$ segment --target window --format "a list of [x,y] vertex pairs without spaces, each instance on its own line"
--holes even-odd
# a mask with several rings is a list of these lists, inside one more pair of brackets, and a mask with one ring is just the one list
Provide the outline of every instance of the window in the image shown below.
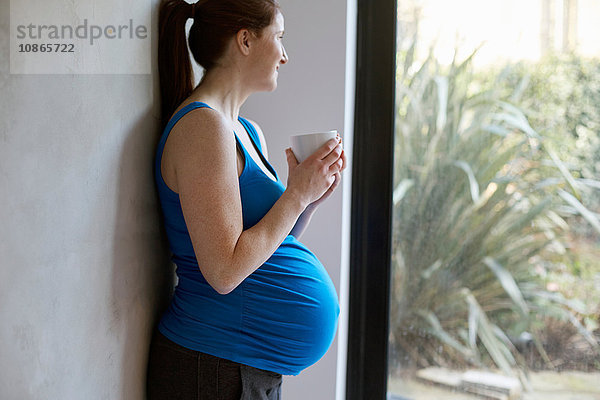
[[523,399],[549,399],[558,393],[580,399],[599,399],[600,357],[600,125],[600,52],[597,2],[580,0],[501,1],[483,0],[406,0],[397,2],[375,0],[358,2],[358,53],[352,233],[350,323],[347,386],[348,399],[475,399],[484,394],[491,398],[520,393]]

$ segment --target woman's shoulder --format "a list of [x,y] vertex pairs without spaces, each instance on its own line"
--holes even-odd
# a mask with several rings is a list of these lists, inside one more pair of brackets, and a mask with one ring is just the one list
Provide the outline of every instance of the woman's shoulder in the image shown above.
[[[216,110],[208,107],[196,107],[188,110],[182,115],[179,115],[169,134],[167,142],[169,152],[178,159],[194,159],[200,154],[206,155],[207,153],[218,154],[222,156],[230,153],[230,149],[235,139],[233,135],[228,134],[232,129],[230,124],[222,114]],[[181,111],[187,106],[183,105],[180,109]],[[235,157],[235,145],[233,153]]]
[[[172,118],[177,118],[172,128],[171,136],[177,136],[179,132],[185,132],[185,136],[196,135],[206,135],[219,137],[223,135],[214,134],[221,131],[225,131],[230,128],[226,118],[219,112],[200,102],[188,102],[182,104],[173,114]],[[182,114],[181,113],[186,107],[190,108]],[[194,107],[187,107],[193,104]]]
[[203,110],[205,111],[210,110],[214,113],[207,113],[207,115],[214,114],[220,114],[213,109],[205,103],[201,101],[187,99],[180,104],[173,112],[171,115],[171,120],[176,117],[186,108],[189,108],[184,114],[179,116],[179,120],[180,119],[187,115],[192,111],[199,110]]

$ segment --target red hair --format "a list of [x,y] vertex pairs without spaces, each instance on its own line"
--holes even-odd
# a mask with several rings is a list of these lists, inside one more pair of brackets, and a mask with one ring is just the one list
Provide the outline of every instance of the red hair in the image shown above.
[[[194,87],[194,77],[188,50],[188,46],[196,62],[206,70],[213,68],[224,53],[229,39],[242,29],[247,29],[261,35],[263,29],[271,24],[280,8],[276,0],[201,0],[195,4],[189,4],[182,0],[165,0],[160,4],[159,17],[158,62],[161,97],[161,120],[163,130],[175,109],[191,94]],[[186,42],[185,25],[188,18],[194,18],[189,34],[189,38]]]

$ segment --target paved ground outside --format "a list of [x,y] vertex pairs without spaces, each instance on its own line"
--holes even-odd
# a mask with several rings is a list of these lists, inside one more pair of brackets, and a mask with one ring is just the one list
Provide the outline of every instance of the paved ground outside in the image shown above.
[[[562,372],[561,373],[544,371],[531,373],[530,380],[532,387],[532,391],[523,393],[522,400],[600,400],[600,373],[586,373],[574,371]],[[414,378],[398,379],[391,378],[388,389],[392,395],[397,395],[400,399],[413,400],[481,400],[482,397],[461,392],[454,392],[445,388],[424,383]]]

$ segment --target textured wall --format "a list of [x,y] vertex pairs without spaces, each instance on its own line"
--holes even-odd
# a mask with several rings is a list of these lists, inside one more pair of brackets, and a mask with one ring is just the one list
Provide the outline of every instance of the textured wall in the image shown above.
[[9,0],[1,0],[0,6],[0,183],[2,202],[0,209],[0,365],[0,400],[49,399],[142,399],[148,338],[164,293],[168,259],[162,240],[151,172],[151,163],[157,132],[156,84],[153,75],[9,75],[8,60]]

